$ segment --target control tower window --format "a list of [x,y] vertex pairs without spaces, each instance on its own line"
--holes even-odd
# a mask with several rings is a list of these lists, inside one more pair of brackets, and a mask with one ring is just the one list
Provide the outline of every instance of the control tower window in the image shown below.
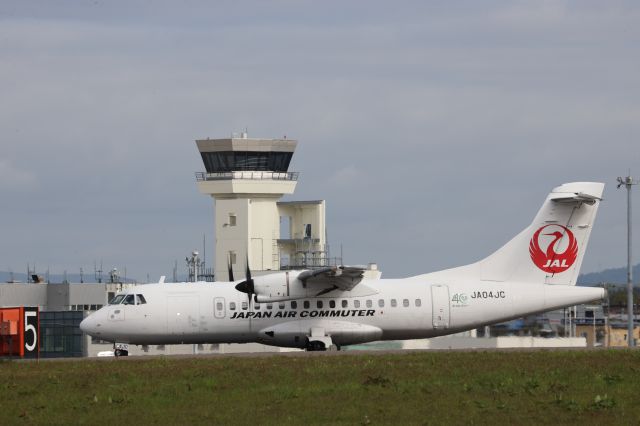
[[287,172],[293,153],[291,152],[264,152],[242,151],[226,151],[224,152],[202,152],[201,155],[203,162],[208,173],[215,173],[237,171],[264,171]]
[[230,213],[229,216],[229,226],[236,226],[236,215]]

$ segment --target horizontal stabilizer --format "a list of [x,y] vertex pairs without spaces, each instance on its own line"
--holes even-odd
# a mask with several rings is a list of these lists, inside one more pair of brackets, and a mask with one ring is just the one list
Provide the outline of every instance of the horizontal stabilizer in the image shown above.
[[593,195],[582,193],[576,193],[572,195],[562,194],[555,194],[550,197],[550,200],[555,202],[564,204],[579,203],[584,203],[592,205],[597,201],[601,201],[601,198]]

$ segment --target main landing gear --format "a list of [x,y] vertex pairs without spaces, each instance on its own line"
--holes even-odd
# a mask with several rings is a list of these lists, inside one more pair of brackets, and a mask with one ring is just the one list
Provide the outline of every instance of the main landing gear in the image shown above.
[[312,340],[307,342],[306,349],[308,351],[338,351],[341,349],[339,345],[333,344],[331,343],[327,346],[325,342],[318,340]]
[[339,345],[334,344],[331,337],[326,334],[324,328],[320,327],[312,327],[310,335],[307,339],[306,348],[307,351],[327,351],[325,350],[333,351],[340,350]]

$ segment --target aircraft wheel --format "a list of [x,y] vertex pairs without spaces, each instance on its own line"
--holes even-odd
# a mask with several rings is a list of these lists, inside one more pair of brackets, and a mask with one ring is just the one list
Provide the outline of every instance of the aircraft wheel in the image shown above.
[[323,343],[319,341],[310,341],[307,347],[307,351],[322,351],[326,350],[326,349]]

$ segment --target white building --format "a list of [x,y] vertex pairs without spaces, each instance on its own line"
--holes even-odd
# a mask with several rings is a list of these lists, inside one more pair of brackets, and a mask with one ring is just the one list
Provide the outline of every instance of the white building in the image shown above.
[[325,227],[325,200],[281,202],[277,201],[284,195],[294,193],[299,173],[287,170],[298,142],[290,139],[250,139],[244,132],[240,138],[196,140],[196,144],[201,155],[206,171],[195,173],[199,192],[212,196],[214,200],[214,216],[215,250],[214,273],[217,281],[237,279],[244,277],[248,261],[251,271],[259,274],[283,269],[317,267],[335,264],[328,256]]

